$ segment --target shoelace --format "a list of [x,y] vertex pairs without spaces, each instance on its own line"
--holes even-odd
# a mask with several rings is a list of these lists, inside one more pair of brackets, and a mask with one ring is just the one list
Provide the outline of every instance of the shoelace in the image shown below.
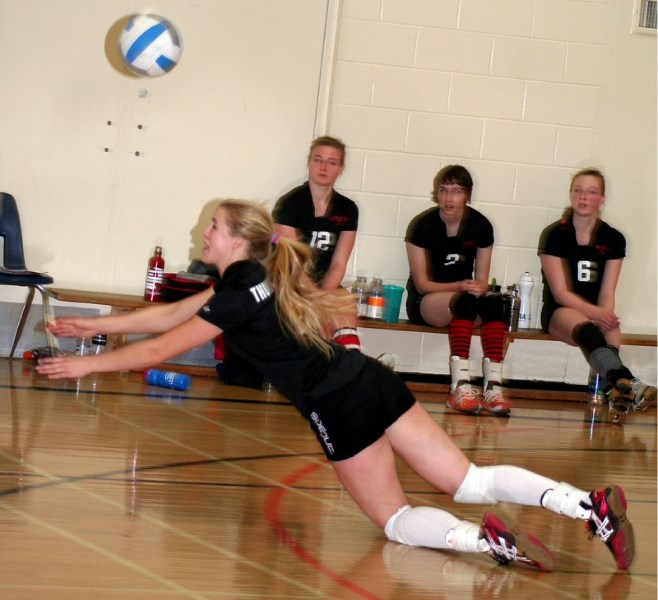
[[521,562],[532,563],[524,554],[519,552],[516,546],[510,543],[504,538],[497,536],[498,544],[496,540],[487,532],[487,539],[490,549],[493,553],[503,557],[505,560]]
[[607,542],[610,537],[614,534],[614,528],[610,524],[609,518],[605,517],[602,521],[593,510],[591,517],[591,519],[594,523],[596,527],[595,530],[591,529],[590,538],[595,535],[600,538],[603,542]]

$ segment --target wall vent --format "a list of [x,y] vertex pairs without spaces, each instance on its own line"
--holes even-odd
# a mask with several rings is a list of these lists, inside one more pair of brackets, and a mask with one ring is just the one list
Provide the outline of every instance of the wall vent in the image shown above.
[[656,34],[658,27],[658,0],[635,0],[633,14],[633,33]]

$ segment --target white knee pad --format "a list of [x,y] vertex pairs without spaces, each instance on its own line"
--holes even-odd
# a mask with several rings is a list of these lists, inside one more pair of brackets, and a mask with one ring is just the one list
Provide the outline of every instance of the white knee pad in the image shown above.
[[461,503],[497,504],[498,500],[494,493],[494,485],[493,480],[495,467],[479,467],[472,463],[462,483],[453,497],[454,501]]

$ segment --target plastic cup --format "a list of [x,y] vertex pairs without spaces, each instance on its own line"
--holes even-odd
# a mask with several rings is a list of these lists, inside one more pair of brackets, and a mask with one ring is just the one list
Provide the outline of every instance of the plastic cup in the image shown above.
[[402,297],[405,288],[395,285],[388,284],[383,286],[384,305],[383,316],[383,321],[390,323],[398,323]]

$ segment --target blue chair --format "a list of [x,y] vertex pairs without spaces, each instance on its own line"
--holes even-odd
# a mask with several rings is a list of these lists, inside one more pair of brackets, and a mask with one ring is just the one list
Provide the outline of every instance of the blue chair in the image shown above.
[[[28,295],[23,307],[15,333],[9,357],[12,358],[20,338],[33,301],[35,290],[41,292],[44,311],[44,322],[48,321],[47,316],[50,310],[49,293],[45,286],[53,283],[53,278],[45,274],[29,271],[26,267],[24,257],[21,226],[16,201],[12,195],[0,192],[0,237],[4,238],[3,265],[0,269],[0,285],[29,287]],[[52,336],[48,335],[48,341],[52,344]]]

